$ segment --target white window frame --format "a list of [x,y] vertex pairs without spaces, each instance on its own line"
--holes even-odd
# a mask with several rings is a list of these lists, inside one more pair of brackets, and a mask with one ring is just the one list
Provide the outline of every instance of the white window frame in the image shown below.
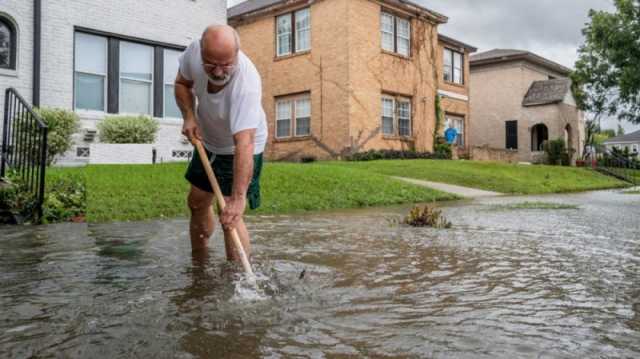
[[[408,19],[396,17],[396,52],[401,55],[409,57],[411,53],[411,21]],[[399,22],[407,22],[408,31],[407,36],[400,35],[399,27]],[[408,44],[406,49],[407,53],[401,53],[398,44],[400,43],[400,39],[406,40]]]
[[[395,15],[387,10],[382,10],[380,14],[380,45],[382,50],[390,52],[406,57],[411,57],[412,51],[411,37],[412,29],[411,19]],[[383,38],[383,34],[391,34],[393,39],[392,49],[385,48]],[[392,19],[393,31],[392,33],[383,29],[383,19],[384,17]],[[408,40],[408,44],[407,53],[401,53],[398,48],[399,39],[403,39]],[[402,36],[398,30],[399,28],[398,23],[402,21],[406,22],[408,26],[408,32],[407,36]]]
[[[92,113],[101,115],[107,112],[108,100],[108,92],[109,70],[108,59],[109,55],[108,50],[108,45],[109,41],[106,37],[98,35],[90,34],[82,32],[74,32],[74,73],[73,106],[74,110],[83,113]],[[75,69],[77,63],[76,59],[78,55],[76,52],[75,40],[75,36],[80,35],[78,34],[104,39],[105,45],[105,59],[106,69],[105,73],[95,73],[83,71],[79,71]],[[75,92],[77,89],[75,86],[76,73],[97,76],[104,76],[103,95],[103,110],[85,109],[76,107],[77,96]]]
[[[166,86],[171,85],[174,89],[175,94],[175,78],[171,79],[164,78],[163,81],[162,91],[163,105],[162,110],[163,118],[182,119],[182,117],[176,118],[167,116],[166,105]],[[163,69],[166,68],[166,54],[168,51],[172,51],[176,52],[181,53],[181,51],[167,48],[162,48],[163,56]],[[164,76],[164,70],[163,72],[163,78]],[[179,73],[179,68],[178,71]]]
[[[294,41],[294,52],[297,53],[308,51],[311,49],[311,10],[308,6],[307,8],[301,9],[295,12],[292,20],[297,21],[298,14],[302,12],[307,12],[308,22],[308,27],[299,29],[296,22],[292,28],[295,32]],[[300,36],[298,36],[301,31],[307,31],[309,39],[307,48],[299,48],[299,40]]]
[[[276,42],[275,40],[276,48],[276,57],[284,57],[300,53],[303,53],[311,51],[312,45],[312,14],[310,6],[300,9],[275,16],[275,32]],[[308,11],[309,24],[307,28],[302,29],[299,31],[308,31],[309,37],[308,48],[298,49],[298,32],[299,30],[296,25],[296,15],[304,11]],[[281,34],[278,33],[279,27],[279,19],[288,16],[290,24],[290,32]],[[281,36],[285,34],[289,34],[289,52],[284,53],[280,53]]]
[[[283,14],[276,17],[276,34],[275,32],[276,40],[276,51],[277,57],[287,56],[292,54],[294,49],[293,50],[292,41],[294,30],[293,18],[290,13],[286,13],[288,14]],[[289,32],[284,33],[280,34],[279,31],[279,19],[284,17],[288,17],[289,19],[290,28]],[[289,36],[289,52],[280,53],[281,36],[285,36],[287,33]]]
[[[155,93],[154,89],[155,73],[155,51],[153,46],[142,43],[121,40],[119,43],[119,57],[118,89],[118,113],[124,115],[135,115],[133,116],[141,115],[154,117],[154,99]],[[122,61],[120,61],[122,54],[122,43],[127,43],[151,48],[151,80],[144,80],[122,76]],[[142,82],[150,84],[150,96],[149,113],[147,114],[124,112],[121,110],[122,104],[122,79],[137,82]]]
[[[380,119],[381,123],[381,131],[384,136],[394,136],[396,132],[397,127],[395,123],[396,103],[395,98],[392,96],[383,94],[381,100],[381,115]],[[392,108],[392,129],[391,133],[385,132],[384,119],[388,117],[384,115],[384,101],[390,101]]]
[[[312,134],[312,105],[310,93],[304,93],[304,94],[280,97],[276,98],[275,105],[275,139],[301,138],[310,137]],[[309,133],[300,135],[297,134],[297,124],[298,118],[308,118],[306,117],[298,117],[297,110],[297,102],[301,100],[305,100],[309,101]],[[283,136],[279,136],[279,129],[278,122],[283,121],[279,117],[278,108],[281,103],[288,103],[289,107],[289,121],[290,123],[288,135]]]
[[[393,52],[395,48],[395,41],[394,37],[395,37],[394,31],[395,25],[395,18],[393,15],[383,11],[380,18],[381,47],[383,50]],[[392,41],[391,48],[385,48],[384,35],[389,35]],[[390,19],[392,29],[390,31],[385,30],[383,24],[385,19]]]
[[[400,95],[396,96],[387,94],[382,94],[381,98],[380,125],[383,136],[389,136],[407,138],[411,138],[413,135],[413,111],[412,98]],[[408,128],[409,134],[400,134],[400,103],[408,103],[409,116],[408,118],[409,124]],[[384,116],[384,100],[392,102],[392,133],[385,132],[384,127],[384,119],[388,116]]]
[[[465,58],[464,53],[445,47],[443,53],[443,80],[446,82],[461,85],[465,85],[465,73],[464,69],[465,65]],[[445,71],[444,71],[446,67],[450,67],[451,71],[451,78],[446,80],[445,76]],[[455,61],[456,55],[459,55],[461,61],[459,69],[455,65]],[[447,64],[446,57],[447,54],[450,54],[451,63]],[[457,70],[460,76],[460,81],[456,81],[456,72]]]
[[[398,136],[403,137],[412,137],[412,104],[410,99],[405,97],[397,97],[396,102],[397,130]],[[403,119],[400,115],[400,103],[404,103],[408,104],[408,117],[407,119],[409,123],[408,126],[408,134],[400,134],[400,120]]]
[[[292,117],[295,119],[294,124],[292,131],[294,137],[307,137],[311,136],[311,100],[310,95],[306,94],[296,98],[292,101],[294,110]],[[298,101],[308,101],[309,105],[309,112],[308,116],[304,117],[298,116]],[[309,132],[305,134],[298,134],[298,119],[304,119],[309,118]]]

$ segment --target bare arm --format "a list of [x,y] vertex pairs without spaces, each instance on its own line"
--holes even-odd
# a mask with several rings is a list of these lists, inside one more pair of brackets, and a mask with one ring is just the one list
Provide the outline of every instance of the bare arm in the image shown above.
[[186,79],[178,72],[174,85],[175,87],[175,96],[176,102],[182,113],[183,119],[183,125],[182,134],[186,136],[190,140],[194,137],[201,140],[201,137],[196,123],[194,107],[195,101],[192,90],[193,86],[193,82]]
[[250,129],[241,131],[234,135],[235,148],[233,176],[233,184],[231,198],[229,199],[220,219],[222,224],[229,228],[234,228],[238,220],[242,218],[246,205],[246,194],[253,175],[253,171],[254,163],[253,158],[255,135],[256,129]]
[[255,129],[241,131],[234,136],[235,147],[234,166],[234,176],[232,198],[242,198],[246,197],[247,190],[253,175],[253,155],[254,149]]

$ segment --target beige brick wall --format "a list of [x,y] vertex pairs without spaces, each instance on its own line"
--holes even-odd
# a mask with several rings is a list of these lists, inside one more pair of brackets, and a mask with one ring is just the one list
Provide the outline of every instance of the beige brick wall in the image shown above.
[[[437,62],[437,27],[429,23],[412,19],[411,23],[412,33],[412,46],[410,58],[384,52],[381,47],[381,38],[379,29],[381,5],[376,2],[364,0],[350,0],[349,5],[350,31],[348,36],[350,53],[349,60],[349,81],[351,90],[350,101],[350,119],[351,139],[356,150],[381,149],[403,149],[414,148],[420,151],[432,150],[432,136],[435,116],[434,105],[436,90],[436,82],[434,66]],[[381,93],[400,95],[412,98],[412,139],[402,139],[392,136],[383,136],[381,132]],[[395,8],[399,16],[409,15]]]
[[[438,47],[436,25],[412,19],[412,56],[408,58],[383,52],[381,48],[379,23],[382,6],[379,2],[368,0],[325,0],[311,3],[311,52],[280,59],[275,58],[275,16],[301,8],[293,7],[236,26],[240,34],[244,50],[255,63],[263,78],[263,105],[268,116],[270,138],[266,153],[268,158],[293,160],[305,156],[313,156],[320,159],[336,158],[354,151],[388,148],[392,149],[413,148],[422,151],[431,151],[435,112],[434,104],[438,81],[434,68],[442,66],[441,53]],[[275,139],[275,97],[301,92],[310,92],[312,106],[311,137],[286,140]],[[400,95],[412,98],[412,137],[408,139],[381,135],[381,97],[383,93]],[[458,101],[449,101],[446,106],[456,113],[467,114],[468,110]],[[385,8],[407,17],[415,16],[387,6]],[[454,91],[468,94],[468,87]]]
[[541,122],[547,126],[550,140],[564,137],[564,130],[566,126],[570,126],[573,145],[580,155],[584,138],[584,123],[582,115],[574,106],[564,104],[529,107],[522,107],[523,99],[532,83],[538,80],[547,80],[551,76],[560,77],[559,75],[524,62],[515,62],[474,69],[471,73],[471,86],[470,91],[472,120],[469,130],[469,138],[471,146],[482,146],[487,145],[492,148],[504,149],[506,145],[505,121],[518,120],[518,161],[535,161],[541,154],[531,152],[531,128]]
[[[348,144],[348,66],[347,37],[339,35],[347,33],[347,4],[349,0],[316,1],[310,6],[311,18],[311,51],[284,58],[276,58],[275,41],[275,16],[299,9],[300,6],[287,9],[236,27],[240,35],[243,49],[255,64],[262,77],[263,85],[263,105],[268,118],[269,138],[266,154],[269,159],[296,159],[306,156],[313,156],[320,159],[332,158],[340,154]],[[280,140],[275,138],[275,97],[309,91],[311,100],[311,137]]]

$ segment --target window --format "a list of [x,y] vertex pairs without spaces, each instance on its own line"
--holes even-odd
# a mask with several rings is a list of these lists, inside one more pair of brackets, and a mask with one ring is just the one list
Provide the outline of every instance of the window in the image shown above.
[[464,127],[464,123],[465,118],[463,116],[459,116],[448,114],[446,114],[446,128],[448,128],[452,125],[457,131],[457,136],[455,142],[456,145],[463,148],[465,144],[464,139],[464,133],[465,129]]
[[276,100],[276,138],[303,137],[311,135],[311,104],[310,95],[308,94],[293,96]]
[[311,21],[309,8],[305,8],[297,11],[276,17],[276,44],[277,56],[286,56],[295,53],[307,51],[311,49]]
[[310,119],[311,115],[310,106],[310,100],[309,97],[295,100],[295,108],[294,112],[296,117],[295,132],[296,136],[306,136],[310,135]]
[[635,153],[639,152],[639,146],[638,144],[634,144],[632,145],[633,151],[633,152],[637,152]]
[[120,44],[120,75],[119,96],[120,112],[125,113],[153,115],[153,68],[154,54],[153,47],[135,43],[122,41]]
[[164,60],[163,67],[164,79],[163,94],[164,98],[163,103],[164,112],[164,117],[180,118],[183,117],[175,100],[174,83],[178,70],[178,58],[181,53],[179,51],[164,49]]
[[443,66],[444,80],[447,82],[452,82],[458,84],[464,84],[464,56],[462,53],[446,48],[445,47],[443,55]]
[[381,14],[380,22],[381,40],[382,49],[388,51],[397,53],[406,56],[410,56],[411,30],[411,25],[410,20],[393,15],[383,11]]
[[0,69],[16,70],[17,42],[16,30],[13,24],[7,19],[3,17],[0,17]]
[[75,38],[75,71],[74,75],[75,101],[75,108],[84,110],[105,111],[106,101],[107,73],[107,38],[81,33],[76,33]]
[[518,121],[505,121],[506,141],[506,149],[518,150],[518,133],[517,125]]
[[383,95],[381,101],[382,106],[381,119],[381,126],[383,135],[393,136],[397,135],[405,137],[409,137],[412,135],[411,112],[411,100],[404,97],[396,97],[388,95]]

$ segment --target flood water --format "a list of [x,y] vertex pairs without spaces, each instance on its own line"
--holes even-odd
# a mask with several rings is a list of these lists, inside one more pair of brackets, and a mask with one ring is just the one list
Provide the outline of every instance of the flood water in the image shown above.
[[[606,191],[558,196],[496,198],[444,205],[444,213],[453,223],[453,229],[415,229],[397,223],[409,206],[292,216],[252,217],[248,219],[255,249],[253,264],[259,278],[257,291],[244,285],[237,268],[225,263],[220,232],[215,233],[208,257],[191,257],[186,220],[87,225],[79,224],[0,228],[0,358],[57,357],[98,358],[152,357],[157,358],[342,358],[347,357],[458,358],[640,358],[640,196]],[[550,210],[498,210],[492,205],[525,201],[538,200],[579,205],[578,209]]]

